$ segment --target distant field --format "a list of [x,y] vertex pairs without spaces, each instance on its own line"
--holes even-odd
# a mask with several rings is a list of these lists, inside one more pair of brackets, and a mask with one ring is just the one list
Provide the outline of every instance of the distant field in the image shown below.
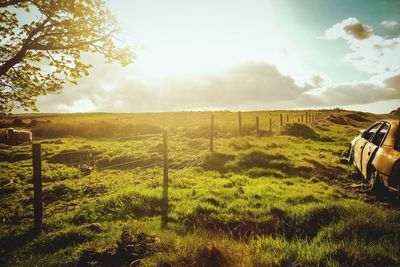
[[[105,264],[107,252],[124,231],[131,234],[139,260],[133,266],[373,266],[400,265],[400,212],[395,205],[374,201],[374,197],[354,190],[349,185],[360,182],[351,180],[351,167],[340,164],[339,160],[358,131],[381,117],[377,115],[343,111],[265,111],[242,113],[242,136],[238,134],[238,112],[213,112],[215,121],[214,153],[209,153],[210,112],[149,113],[139,114],[43,114],[11,116],[0,121],[1,127],[28,128],[32,130],[35,142],[42,144],[43,160],[44,233],[38,237],[31,235],[33,223],[31,145],[11,146],[0,144],[0,254],[0,266],[74,266],[80,262],[81,266],[88,266],[85,256]],[[162,129],[168,130],[168,148],[170,172],[168,230],[161,230],[162,200]],[[257,115],[259,119],[260,136],[255,136]],[[316,119],[306,123],[306,112]],[[268,132],[270,117],[272,121],[272,133]],[[125,256],[116,252],[120,261]],[[280,125],[280,113],[283,117],[283,126]]]

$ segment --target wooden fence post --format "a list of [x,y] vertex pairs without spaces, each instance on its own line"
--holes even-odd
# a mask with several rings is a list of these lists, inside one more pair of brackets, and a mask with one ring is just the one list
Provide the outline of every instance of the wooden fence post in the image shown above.
[[32,158],[33,174],[34,196],[34,230],[35,234],[40,234],[42,231],[43,206],[42,197],[42,177],[41,154],[41,144],[32,144]]
[[272,119],[270,116],[269,121],[269,128],[271,134],[272,132]]
[[168,155],[167,132],[165,129],[163,132],[163,192],[162,199],[163,207],[161,222],[162,229],[166,229],[167,228],[168,220],[168,185],[169,181],[168,176]]
[[213,153],[214,149],[214,141],[213,143],[214,135],[214,114],[211,114],[211,122],[210,137],[210,152]]
[[302,113],[301,117],[301,121],[303,124],[304,120],[304,115]]
[[238,114],[238,118],[239,128],[239,135],[242,135],[242,120],[241,113],[239,110]]
[[280,126],[283,126],[283,116],[284,115],[280,114]]
[[308,123],[308,113],[307,111],[305,115],[306,121],[304,122]]
[[259,136],[259,118],[257,115],[256,120],[256,136]]
[[287,123],[289,123],[289,115],[287,115]]

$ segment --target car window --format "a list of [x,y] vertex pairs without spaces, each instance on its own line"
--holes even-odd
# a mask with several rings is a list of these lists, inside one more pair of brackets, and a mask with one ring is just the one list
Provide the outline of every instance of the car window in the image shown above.
[[372,126],[363,133],[362,137],[367,140],[370,140],[373,135],[374,137],[374,135],[377,131],[381,125],[381,123],[378,123]]
[[390,127],[388,127],[390,126],[386,123],[382,125],[382,126],[375,135],[372,136],[372,140],[370,140],[372,143],[378,146],[380,146],[384,139]]

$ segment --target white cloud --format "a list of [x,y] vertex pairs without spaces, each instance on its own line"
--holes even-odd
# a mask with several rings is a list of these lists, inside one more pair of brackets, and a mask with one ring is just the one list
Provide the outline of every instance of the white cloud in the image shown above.
[[313,107],[322,107],[368,105],[381,101],[400,101],[400,37],[388,39],[374,34],[372,27],[362,24],[357,18],[349,18],[326,29],[325,38],[331,40],[344,39],[351,50],[343,58],[344,62],[352,64],[355,68],[371,75],[368,80],[343,83],[338,84],[331,80],[326,74],[317,72],[300,80],[294,74],[281,71],[276,65],[264,63],[251,63],[238,65],[224,72],[210,71],[210,75],[193,75],[187,78],[178,78],[160,83],[150,82],[140,76],[140,69],[133,67],[123,69],[115,65],[110,72],[110,65],[105,65],[96,57],[89,60],[94,66],[90,76],[82,79],[77,87],[68,86],[60,95],[53,95],[42,97],[39,103],[40,111],[49,112],[87,111],[132,112],[227,109],[236,110],[274,109]]
[[[371,103],[385,100],[400,99],[400,76],[395,76],[385,80],[381,83],[367,82],[362,81],[353,83],[335,84],[327,81],[326,75],[320,74],[311,78],[312,82],[299,86],[292,77],[281,74],[274,65],[262,63],[248,63],[229,70],[224,73],[198,77],[194,79],[174,81],[164,85],[153,85],[140,83],[134,80],[118,77],[114,78],[119,81],[117,86],[110,91],[102,82],[94,83],[90,80],[84,81],[76,88],[67,88],[62,95],[48,96],[44,97],[40,103],[42,111],[70,111],[75,109],[79,106],[81,111],[88,107],[92,111],[129,112],[196,110],[224,109],[239,110],[272,109],[298,108],[316,106],[325,107]],[[92,104],[96,107],[94,111]]]
[[386,74],[387,77],[397,74],[400,70],[400,61],[398,60],[400,57],[400,37],[392,38],[384,38],[373,33],[372,27],[362,24],[357,18],[348,18],[337,24],[325,31],[325,37],[328,39],[344,39],[349,45],[351,52],[344,56],[343,60],[353,65],[357,69],[373,75],[379,75]]
[[381,22],[381,26],[388,29],[395,29],[393,28],[397,27],[398,23],[397,21],[391,20],[389,21],[383,21]]
[[364,40],[369,38],[373,33],[373,28],[370,26],[361,24],[361,22],[356,18],[351,17],[351,18],[346,19],[341,22],[334,25],[330,28],[325,31],[325,37],[328,39],[337,39],[342,38],[346,40]]

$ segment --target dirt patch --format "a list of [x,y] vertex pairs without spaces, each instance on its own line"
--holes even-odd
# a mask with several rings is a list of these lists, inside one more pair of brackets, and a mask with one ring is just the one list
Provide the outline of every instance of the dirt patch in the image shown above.
[[396,118],[400,117],[400,108],[397,108],[397,109],[390,112],[390,115],[394,117],[395,118]]
[[343,168],[339,166],[331,166],[323,164],[315,160],[311,159],[305,159],[305,161],[311,163],[314,167],[312,172],[319,178],[323,179],[327,178],[331,180],[335,180],[341,176],[345,175],[347,171]]
[[330,122],[335,123],[333,124],[345,125],[358,126],[363,123],[371,121],[367,118],[367,115],[363,113],[349,113],[351,114],[341,115],[336,115],[332,114],[326,119]]
[[336,115],[330,114],[330,116],[326,119],[330,122],[335,123],[333,124],[345,125],[349,125],[351,124],[344,116],[340,115]]
[[90,247],[83,250],[82,254],[78,263],[78,266],[82,267],[91,266],[105,266],[109,267],[132,266],[139,266],[142,259],[154,254],[158,249],[160,242],[160,240],[156,237],[142,232],[134,235],[126,231],[124,231],[121,235],[120,239],[113,245],[103,248]]
[[362,113],[350,113],[352,114],[348,114],[344,115],[345,117],[354,121],[361,122],[367,122],[371,121],[366,117],[366,114]]
[[289,124],[285,125],[285,126],[281,132],[282,132],[282,134],[291,136],[300,137],[308,139],[324,141],[331,141],[326,138],[327,137],[322,137],[310,127],[308,125],[304,124],[296,123],[292,123],[294,124]]

